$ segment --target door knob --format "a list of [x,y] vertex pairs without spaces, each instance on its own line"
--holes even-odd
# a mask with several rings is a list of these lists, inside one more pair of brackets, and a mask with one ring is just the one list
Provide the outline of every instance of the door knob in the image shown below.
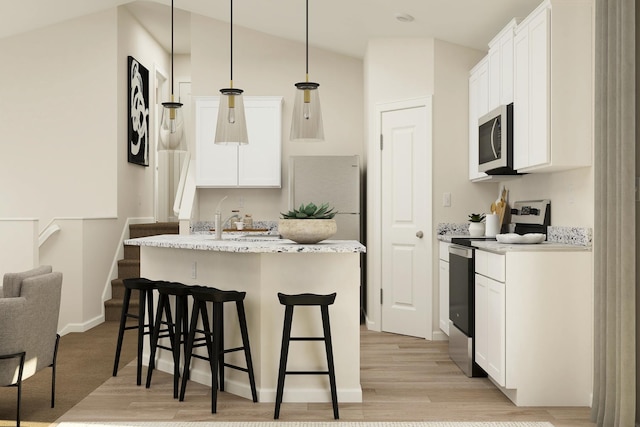
[[424,235],[422,231],[418,231],[417,233],[416,231],[416,237],[421,238],[423,238],[423,234]]

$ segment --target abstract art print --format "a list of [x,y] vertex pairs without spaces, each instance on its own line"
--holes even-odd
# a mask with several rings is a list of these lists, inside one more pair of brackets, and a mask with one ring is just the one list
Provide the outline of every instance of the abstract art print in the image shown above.
[[128,56],[128,155],[128,162],[144,166],[149,166],[149,71],[143,66],[132,56]]

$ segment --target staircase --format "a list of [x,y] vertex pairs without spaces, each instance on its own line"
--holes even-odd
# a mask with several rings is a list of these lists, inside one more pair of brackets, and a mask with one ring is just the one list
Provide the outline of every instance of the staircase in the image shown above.
[[[105,301],[105,321],[120,321],[122,306],[124,295],[124,288],[123,279],[136,277],[140,276],[140,246],[124,245],[124,259],[118,260],[118,278],[111,280],[112,290],[112,299]],[[166,234],[179,234],[179,224],[176,222],[169,222],[165,223],[130,224],[129,228],[130,238],[135,238]],[[138,297],[135,290],[131,298],[129,311],[132,313],[137,313],[138,301]]]

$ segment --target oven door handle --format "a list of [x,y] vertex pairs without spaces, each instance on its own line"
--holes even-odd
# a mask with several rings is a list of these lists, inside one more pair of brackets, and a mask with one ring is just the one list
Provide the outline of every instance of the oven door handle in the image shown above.
[[449,254],[463,257],[469,259],[473,258],[473,248],[471,248],[460,246],[451,245],[450,247],[449,245]]

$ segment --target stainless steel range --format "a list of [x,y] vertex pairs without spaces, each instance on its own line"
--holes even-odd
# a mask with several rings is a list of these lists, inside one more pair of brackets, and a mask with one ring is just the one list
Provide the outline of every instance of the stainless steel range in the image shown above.
[[[452,237],[449,250],[449,353],[451,358],[462,370],[468,377],[482,377],[487,375],[483,369],[474,362],[475,308],[475,250],[473,246],[473,241],[484,240],[496,240],[496,237],[466,237]],[[515,232],[519,234],[534,233],[541,233],[546,234],[546,230],[550,223],[550,200],[545,200],[515,202],[510,212],[510,220],[515,226]]]

